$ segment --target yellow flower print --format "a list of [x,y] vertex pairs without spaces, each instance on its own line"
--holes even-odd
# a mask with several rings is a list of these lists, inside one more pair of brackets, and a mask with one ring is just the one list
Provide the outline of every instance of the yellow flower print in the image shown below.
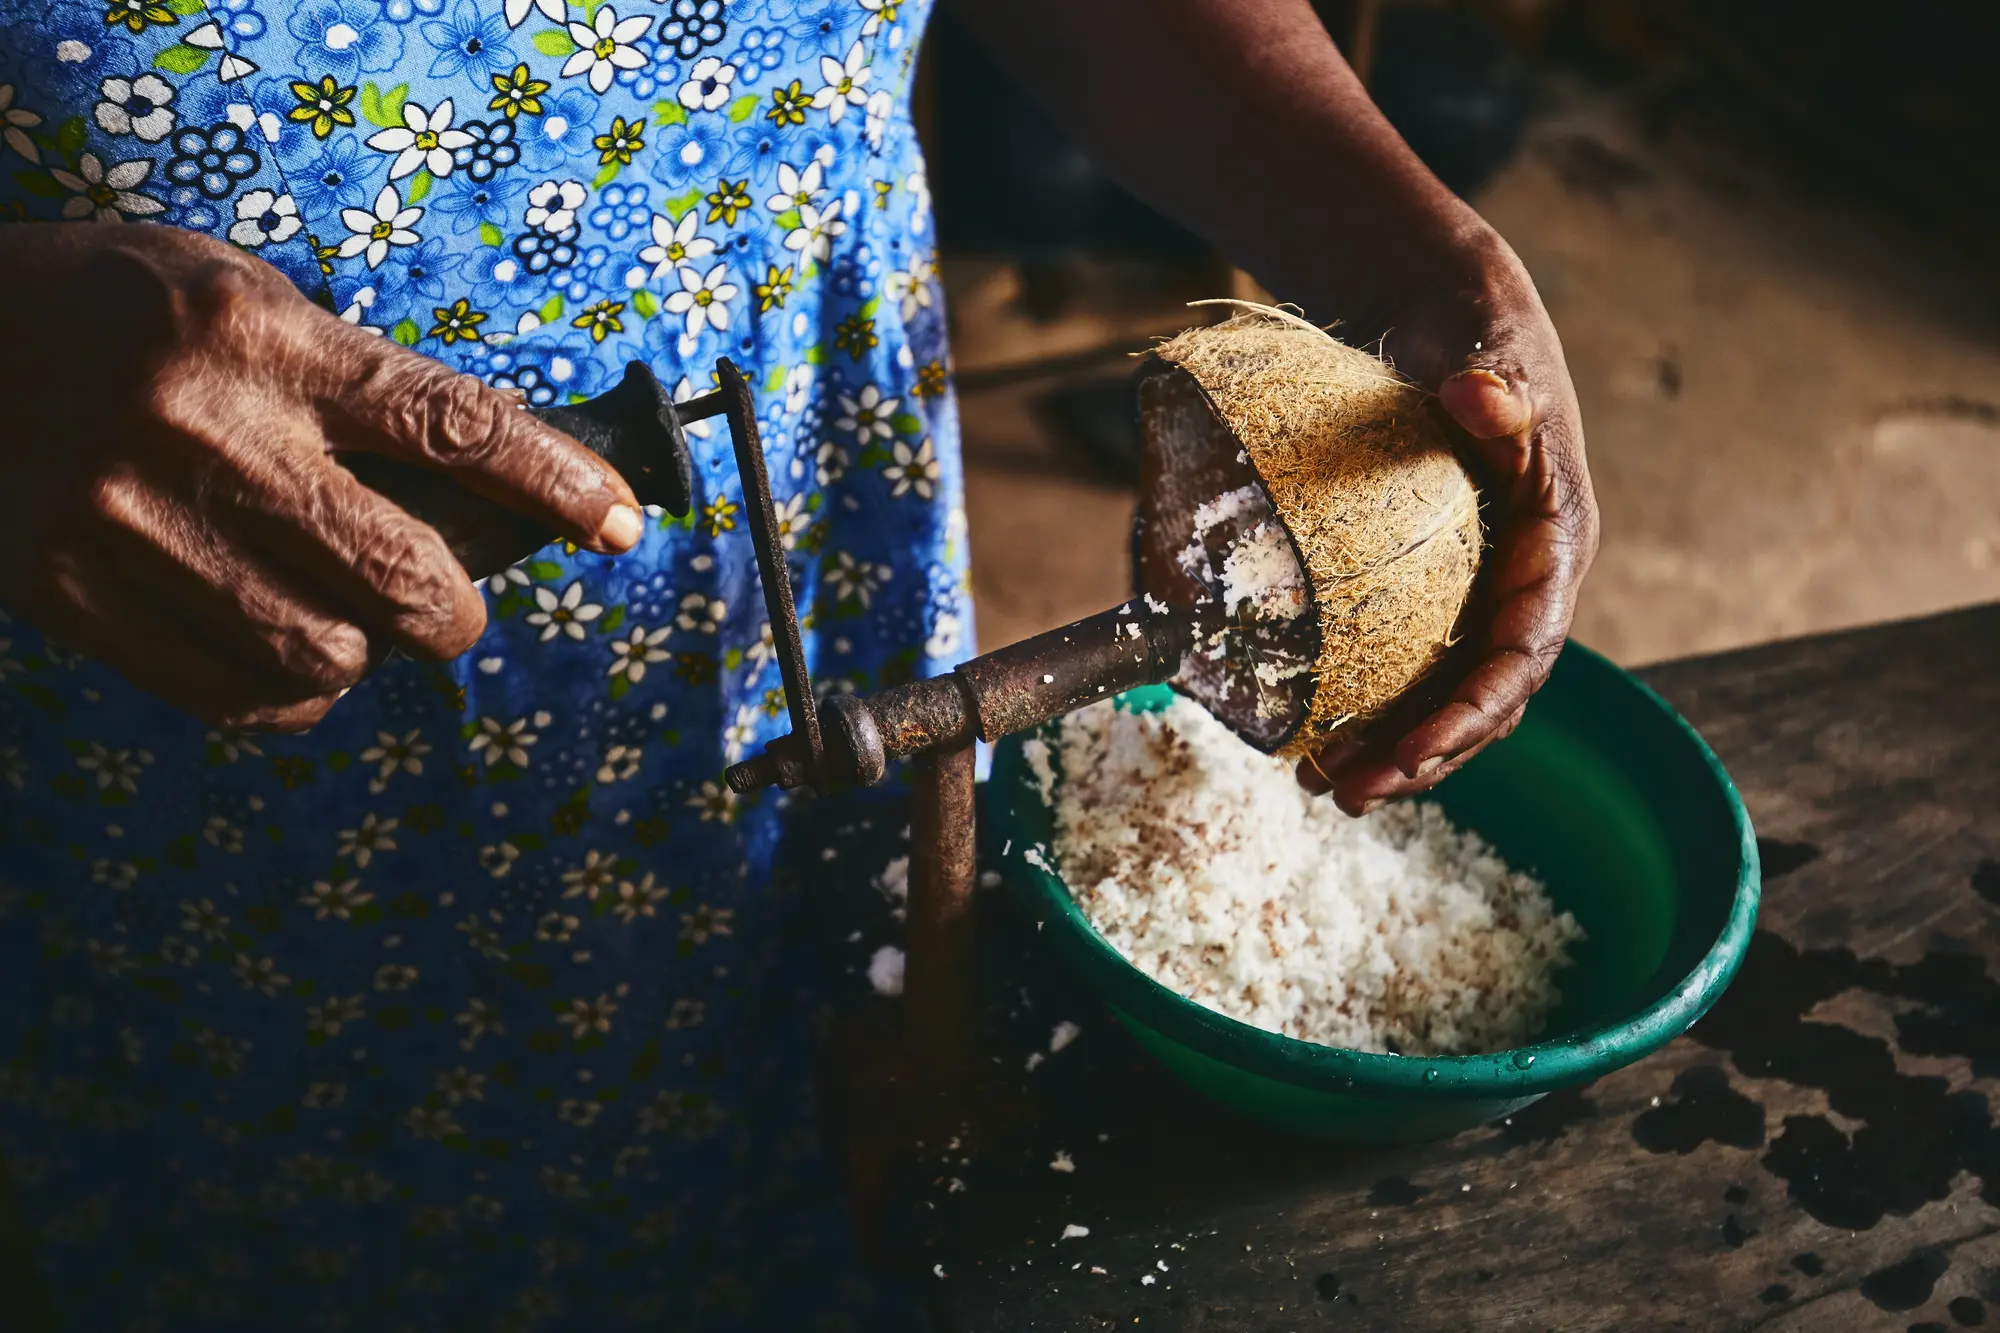
[[626,307],[626,303],[600,300],[571,321],[572,327],[587,329],[594,342],[601,343],[610,333],[623,331],[624,326],[617,317]]
[[497,93],[488,103],[488,109],[500,111],[511,121],[524,112],[532,116],[542,115],[544,109],[539,97],[551,87],[548,81],[531,78],[528,66],[524,63],[516,65],[512,72],[506,75],[491,75],[491,81]]
[[781,270],[777,265],[767,265],[767,274],[763,281],[753,285],[753,294],[758,301],[760,313],[783,307],[793,288],[794,267],[788,265]]
[[287,114],[292,121],[310,124],[315,138],[328,139],[336,126],[354,126],[357,120],[350,106],[358,89],[353,86],[340,86],[332,75],[325,75],[317,85],[304,81],[292,81],[289,87],[298,104]]
[[710,207],[704,221],[711,222],[722,220],[726,226],[733,226],[739,214],[752,206],[752,200],[747,191],[748,178],[732,183],[725,178],[719,181],[716,188],[703,197]]
[[772,89],[773,107],[765,113],[767,119],[780,126],[805,124],[805,112],[812,106],[812,95],[804,92],[800,80],[793,79],[788,87]]
[[608,133],[596,135],[592,145],[600,151],[599,161],[602,166],[615,162],[629,166],[634,153],[644,148],[641,126],[615,116]]
[[434,308],[435,325],[429,330],[429,336],[438,337],[448,346],[456,342],[481,342],[482,336],[477,326],[487,319],[486,313],[471,310],[467,298],[460,298],[452,306]]

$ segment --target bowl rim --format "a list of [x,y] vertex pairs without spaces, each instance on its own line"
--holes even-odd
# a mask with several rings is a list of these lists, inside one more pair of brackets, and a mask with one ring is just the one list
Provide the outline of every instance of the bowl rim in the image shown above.
[[[1732,780],[1702,736],[1655,691],[1596,652],[1571,641],[1560,654],[1557,673],[1608,676],[1663,717],[1701,760],[1728,810],[1738,841],[1735,891],[1724,926],[1700,960],[1651,1004],[1625,1017],[1522,1047],[1471,1056],[1399,1056],[1330,1047],[1252,1026],[1188,999],[1142,972],[1098,934],[1054,872],[1027,859],[1030,847],[1003,848],[1003,863],[1044,928],[1054,927],[1054,942],[1087,960],[1086,979],[1115,1008],[1181,1045],[1248,1073],[1319,1091],[1364,1095],[1378,1091],[1448,1100],[1514,1098],[1581,1084],[1644,1057],[1682,1034],[1705,1014],[1736,976],[1753,932],[1761,894],[1761,868],[1751,818]],[[1027,801],[1048,811],[1020,750],[1025,734],[1005,737],[995,746],[992,789],[1014,820],[1016,803]]]

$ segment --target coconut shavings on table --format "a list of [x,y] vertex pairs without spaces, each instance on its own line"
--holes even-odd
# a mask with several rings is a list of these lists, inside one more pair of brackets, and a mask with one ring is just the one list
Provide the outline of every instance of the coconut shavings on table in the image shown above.
[[1583,932],[1569,913],[1556,913],[1539,881],[1506,865],[1477,835],[1455,829],[1436,805],[1403,802],[1354,820],[1299,788],[1289,762],[1260,754],[1196,704],[1178,696],[1162,711],[1141,714],[1101,702],[1062,719],[1054,766],[1045,741],[1029,740],[1029,764],[1039,778],[1058,766],[1065,777],[1054,789],[1055,861],[1085,915],[1108,942],[1155,980],[1221,1013],[1265,1029],[1340,1048],[1411,1055],[1471,1054],[1531,1042],[1561,997],[1554,978]]

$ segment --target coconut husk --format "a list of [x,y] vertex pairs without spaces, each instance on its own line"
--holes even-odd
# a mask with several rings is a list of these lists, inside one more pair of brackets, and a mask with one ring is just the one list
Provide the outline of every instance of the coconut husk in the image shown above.
[[[1472,587],[1482,545],[1478,491],[1454,451],[1446,420],[1433,397],[1366,352],[1351,348],[1295,315],[1266,306],[1230,301],[1239,312],[1222,324],[1189,330],[1157,347],[1155,369],[1141,385],[1142,423],[1150,447],[1138,545],[1141,585],[1184,607],[1213,592],[1173,570],[1173,555],[1191,540],[1193,506],[1253,479],[1283,524],[1310,584],[1312,607],[1285,647],[1262,632],[1248,659],[1227,652],[1198,654],[1178,683],[1262,750],[1301,755],[1376,714],[1424,676],[1445,653]],[[1305,653],[1312,663],[1246,680],[1246,669]]]

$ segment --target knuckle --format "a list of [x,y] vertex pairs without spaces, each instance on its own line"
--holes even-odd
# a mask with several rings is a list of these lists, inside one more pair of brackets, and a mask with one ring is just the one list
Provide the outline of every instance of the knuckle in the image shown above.
[[294,680],[318,693],[336,691],[357,682],[367,672],[369,661],[366,636],[358,627],[337,621],[276,626],[265,637],[281,669]]

